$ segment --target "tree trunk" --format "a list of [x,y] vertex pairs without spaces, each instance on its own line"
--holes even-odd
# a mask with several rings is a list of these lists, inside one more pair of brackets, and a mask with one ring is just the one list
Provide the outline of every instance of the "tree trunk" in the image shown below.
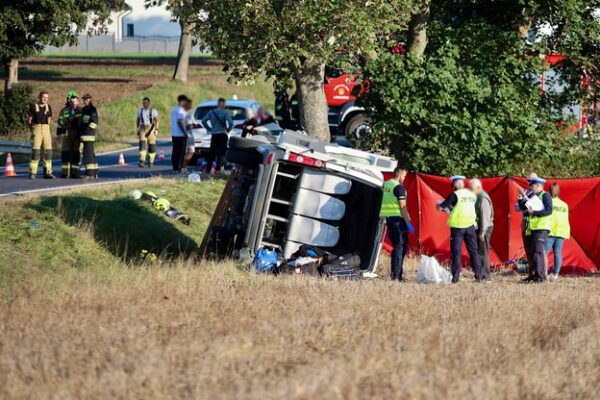
[[324,91],[324,85],[325,63],[319,60],[307,59],[299,69],[295,71],[295,80],[299,105],[300,117],[300,121],[307,134],[315,137],[328,143],[330,142],[330,135],[328,119],[328,107],[326,97]]
[[5,80],[4,91],[6,94],[12,86],[18,82],[18,67],[19,63],[18,59],[12,59],[7,64],[6,62],[4,66],[5,72]]
[[408,53],[417,58],[423,58],[428,41],[427,36],[427,26],[430,16],[430,10],[431,2],[429,0],[424,3],[422,8],[417,11],[417,13],[413,14],[409,23],[408,42]]
[[180,19],[179,23],[181,27],[181,33],[179,45],[176,65],[173,77],[173,80],[177,80],[187,82],[188,69],[189,65],[189,60],[192,47],[192,38],[191,31],[194,25]]

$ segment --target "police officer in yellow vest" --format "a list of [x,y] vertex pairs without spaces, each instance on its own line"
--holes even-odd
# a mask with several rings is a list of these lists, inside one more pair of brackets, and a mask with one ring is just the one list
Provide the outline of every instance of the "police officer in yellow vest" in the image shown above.
[[551,249],[554,253],[554,267],[553,272],[548,275],[548,279],[557,279],[559,275],[562,264],[563,257],[562,253],[564,241],[570,239],[569,207],[567,203],[563,201],[559,198],[560,188],[558,183],[553,183],[550,188],[550,194],[552,198],[552,213],[550,217],[550,232],[545,244],[545,250],[548,255]]
[[546,181],[538,177],[533,177],[529,180],[532,196],[537,196],[544,206],[540,211],[534,211],[525,198],[519,200],[518,204],[521,209],[529,214],[529,229],[531,232],[531,249],[532,259],[536,272],[533,282],[542,282],[547,280],[545,266],[545,245],[551,226],[551,219],[553,204],[552,199],[549,193],[544,192],[544,185]]
[[403,277],[403,262],[407,251],[408,241],[408,232],[414,234],[414,228],[411,223],[406,203],[406,191],[403,185],[407,170],[401,167],[396,167],[394,171],[393,177],[384,183],[382,205],[380,213],[380,217],[385,218],[386,222],[388,236],[392,244],[393,248],[391,255],[391,280],[406,281]]
[[445,200],[436,207],[438,211],[445,211],[450,213],[447,224],[451,229],[451,235],[450,240],[452,259],[451,264],[452,282],[457,283],[460,278],[462,245],[464,241],[469,254],[472,268],[475,274],[475,278],[478,282],[482,282],[482,277],[481,262],[478,251],[476,224],[476,213],[475,204],[477,199],[475,194],[471,191],[464,188],[465,176],[451,176],[452,185],[455,191],[448,196]]

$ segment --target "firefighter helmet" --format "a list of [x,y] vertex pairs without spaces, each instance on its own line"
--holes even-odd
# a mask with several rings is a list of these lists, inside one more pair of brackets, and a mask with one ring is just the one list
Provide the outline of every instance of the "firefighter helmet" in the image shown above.
[[156,209],[160,211],[165,211],[169,210],[170,206],[170,202],[166,199],[162,198],[158,198],[160,199],[155,200],[153,204]]

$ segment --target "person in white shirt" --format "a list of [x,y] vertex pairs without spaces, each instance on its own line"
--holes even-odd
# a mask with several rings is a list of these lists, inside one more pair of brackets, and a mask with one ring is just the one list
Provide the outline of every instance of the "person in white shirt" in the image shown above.
[[194,157],[195,151],[194,136],[193,138],[192,130],[196,124],[193,111],[191,111],[192,107],[192,100],[189,98],[184,107],[186,114],[186,120],[185,124],[187,137],[186,146],[186,152],[184,156],[182,168],[185,173],[188,166],[192,161]]
[[148,156],[148,167],[152,169],[156,154],[156,139],[159,129],[159,119],[158,112],[153,108],[151,108],[150,100],[148,97],[144,97],[141,108],[137,110],[137,117],[136,122],[137,132],[139,139],[139,167],[145,167],[146,155]]
[[183,95],[179,95],[177,99],[178,103],[171,112],[171,123],[172,149],[171,161],[172,163],[173,172],[177,174],[182,172],[183,157],[184,157],[187,138],[187,134],[185,126],[186,116],[185,105],[189,100],[187,96]]

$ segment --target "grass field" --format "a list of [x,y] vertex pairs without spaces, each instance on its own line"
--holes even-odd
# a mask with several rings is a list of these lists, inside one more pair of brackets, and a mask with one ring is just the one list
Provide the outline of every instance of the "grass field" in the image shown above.
[[[224,182],[207,180],[198,186],[177,180],[160,179],[137,185],[173,200],[176,206],[192,215],[191,227],[169,221],[149,207],[125,198],[132,185],[2,201],[0,209],[0,255],[4,261],[0,267],[0,398],[57,398],[358,399],[368,398],[443,399],[594,399],[600,398],[600,310],[598,306],[599,278],[564,278],[544,285],[523,285],[519,276],[508,273],[495,273],[492,284],[478,285],[467,275],[458,285],[436,286],[415,284],[416,258],[407,260],[409,284],[400,284],[387,280],[387,260],[383,258],[380,273],[385,277],[361,282],[336,282],[311,277],[255,275],[233,261],[195,265],[188,256],[194,244],[199,242]],[[135,254],[144,247],[163,254],[157,263],[143,263]]]

